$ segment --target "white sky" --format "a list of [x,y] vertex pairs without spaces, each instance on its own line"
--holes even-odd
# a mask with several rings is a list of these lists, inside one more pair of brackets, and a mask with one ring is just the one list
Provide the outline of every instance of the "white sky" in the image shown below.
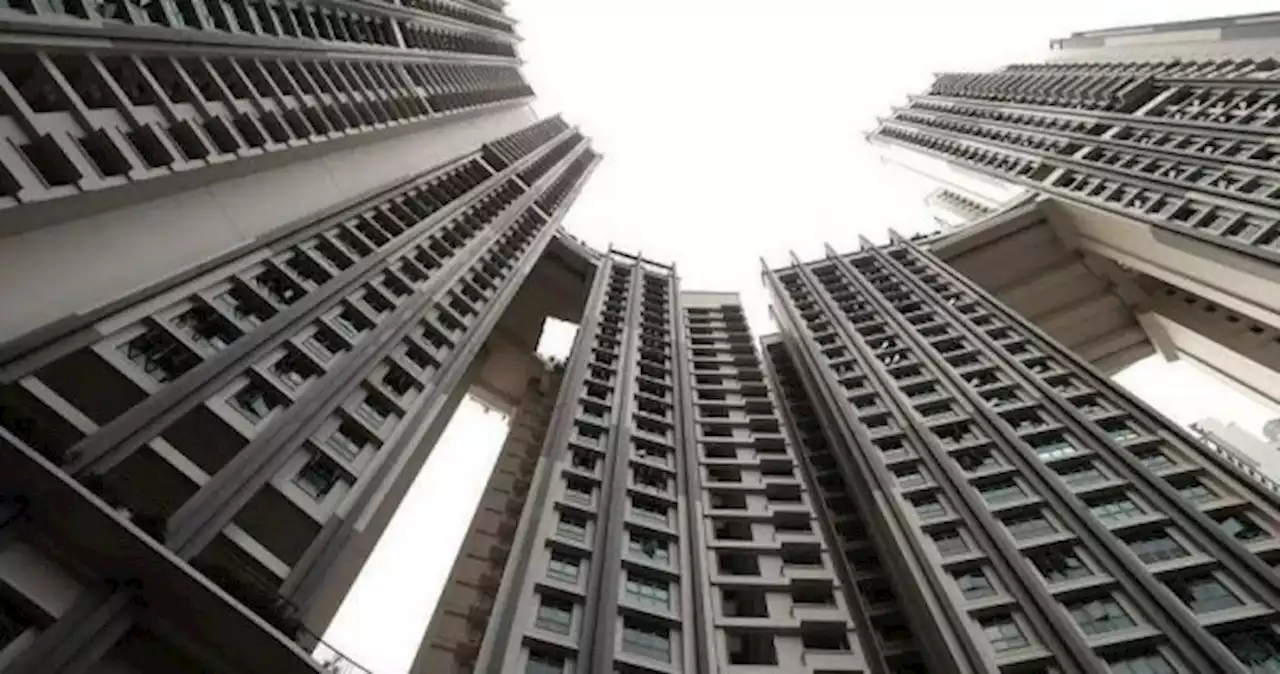
[[[926,187],[909,173],[884,166],[862,137],[889,108],[927,86],[934,71],[987,69],[1044,56],[1049,40],[1079,30],[1272,10],[1262,0],[1077,0],[1051,3],[1029,0],[895,1],[828,0],[512,0],[508,12],[519,19],[526,75],[539,95],[539,112],[559,112],[589,135],[605,159],[566,219],[568,231],[597,247],[613,246],[677,264],[684,289],[739,290],[756,332],[772,331],[759,274],[762,254],[773,265],[784,264],[791,249],[803,258],[820,257],[824,241],[841,251],[856,247],[859,235],[881,241],[888,226],[905,233],[934,228],[921,203]],[[376,674],[406,674],[505,433],[505,421],[467,402],[407,496],[328,634],[328,640]],[[1117,378],[1181,424],[1208,416],[1239,422],[1254,433],[1273,414],[1187,364],[1147,360]]]

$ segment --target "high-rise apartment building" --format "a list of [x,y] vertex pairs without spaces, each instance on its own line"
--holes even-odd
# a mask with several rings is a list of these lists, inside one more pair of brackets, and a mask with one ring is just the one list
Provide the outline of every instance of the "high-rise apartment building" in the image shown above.
[[[817,439],[808,466],[834,516],[849,513],[857,520],[831,523],[849,569],[852,605],[882,609],[892,622],[871,626],[880,646],[912,642],[930,672],[1260,672],[1280,666],[1280,578],[1272,568],[1280,562],[1280,498],[1203,446],[928,250],[903,239],[891,243],[766,271],[782,336],[766,340],[767,352],[783,386],[789,423]],[[883,671],[922,671],[891,666]]]
[[8,674],[361,672],[362,668],[318,640],[456,406],[469,391],[500,410],[530,407],[529,378],[549,376],[533,353],[545,317],[577,319],[592,263],[557,224],[598,160],[581,134],[557,117],[538,120],[529,107],[532,92],[518,71],[513,23],[493,0],[316,3],[192,0],[7,3],[0,69],[0,429],[0,670]]
[[[438,610],[414,672],[834,672],[863,672],[863,656],[826,533],[817,520],[791,444],[779,425],[774,394],[765,378],[736,294],[682,291],[674,268],[612,250],[600,256],[581,324],[537,465],[526,462],[511,492],[528,494],[522,513],[510,511],[498,543],[507,562],[476,583],[459,578],[477,566],[460,556],[444,597],[481,597],[456,604],[469,607],[472,630]],[[500,468],[516,454],[514,449],[499,459]]]
[[1280,109],[1280,15],[1272,14],[1084,32],[1054,42],[1048,62],[1017,64],[989,73],[944,73],[928,89],[882,120],[870,137],[891,156],[947,186],[1003,184],[1041,194],[1039,201],[1007,209],[933,246],[938,255],[1104,371],[1114,372],[1151,353],[1187,360],[1212,371],[1267,403],[1280,401],[1280,299],[1275,265],[1280,261],[1280,202],[1276,193],[1280,154],[1273,132]]

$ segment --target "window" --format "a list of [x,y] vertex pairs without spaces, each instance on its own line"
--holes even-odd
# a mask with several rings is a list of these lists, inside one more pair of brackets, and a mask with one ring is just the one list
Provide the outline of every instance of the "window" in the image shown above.
[[1110,422],[1099,424],[1102,428],[1110,437],[1115,443],[1122,443],[1131,439],[1138,437],[1139,433],[1122,422]]
[[284,401],[281,396],[260,383],[252,382],[242,388],[229,399],[231,406],[247,419],[254,423],[262,421],[274,410],[284,405]]
[[1247,516],[1242,514],[1234,514],[1218,519],[1218,523],[1229,535],[1238,540],[1247,542],[1269,537],[1269,535],[1251,519]]
[[1131,627],[1136,624],[1115,599],[1110,597],[1068,604],[1067,608],[1083,632],[1088,635],[1094,635],[1103,634]]
[[993,483],[979,490],[983,498],[988,505],[997,505],[1020,500],[1026,497],[1024,490],[1013,480],[1006,480]]
[[350,338],[358,338],[373,327],[373,323],[352,306],[344,304],[339,312],[333,316],[333,323]]
[[1190,552],[1166,532],[1163,531],[1128,540],[1129,547],[1144,563],[1151,564],[1189,556]]
[[237,283],[228,290],[212,297],[214,305],[220,307],[237,321],[247,325],[251,328],[256,327],[270,318],[276,313],[271,306],[252,293],[248,288]]
[[221,350],[240,337],[240,333],[214,310],[207,306],[196,306],[174,318],[174,325],[178,332],[186,336],[200,349],[211,353]]
[[943,504],[937,498],[930,498],[926,499],[914,500],[912,502],[916,513],[921,519],[931,519],[945,516],[947,511]]
[[1188,578],[1179,578],[1168,583],[1171,590],[1190,608],[1197,613],[1216,611],[1243,605],[1243,601],[1229,590],[1222,582],[1212,575],[1205,575]]
[[271,367],[271,372],[287,389],[295,391],[318,374],[315,366],[308,363],[304,357],[293,352],[276,361]]
[[1057,471],[1066,485],[1073,487],[1081,487],[1106,481],[1108,479],[1106,475],[1092,464],[1082,464],[1073,466]]
[[1041,439],[1033,441],[1034,448],[1038,456],[1043,460],[1047,461],[1076,454],[1080,451],[1071,444],[1068,440],[1061,436],[1048,436]]
[[570,634],[572,627],[574,605],[569,601],[554,597],[542,596],[535,619],[535,626],[541,629],[559,634],[566,635]]
[[1155,650],[1144,654],[1115,656],[1107,660],[1111,674],[1177,674],[1177,672],[1165,657]]
[[305,294],[301,287],[277,269],[268,269],[253,278],[251,282],[277,303],[288,306],[294,303]]
[[1199,481],[1194,481],[1177,487],[1179,495],[1190,502],[1197,504],[1215,500],[1219,496],[1207,486]]
[[563,538],[578,542],[585,542],[586,538],[586,530],[587,524],[584,518],[566,513],[562,513],[557,523],[556,534]]
[[908,489],[924,485],[928,482],[927,478],[919,469],[913,469],[902,472],[895,473],[899,488]]
[[580,570],[580,562],[578,558],[561,553],[553,552],[550,557],[547,569],[547,576],[553,579],[572,584],[578,581]]
[[990,450],[980,449],[957,454],[955,458],[957,464],[967,472],[975,472],[990,467],[999,465],[998,461]]
[[1063,582],[1093,575],[1091,570],[1073,550],[1066,548],[1053,548],[1028,555],[1032,562],[1049,583]]
[[370,443],[363,432],[357,428],[353,422],[344,419],[334,430],[326,440],[326,445],[334,450],[343,458],[350,461],[358,457]]
[[984,633],[995,651],[999,653],[1027,647],[1030,643],[1018,624],[1011,616],[1003,616],[988,619],[981,622]]
[[151,326],[142,334],[117,347],[118,351],[126,358],[133,362],[158,383],[166,383],[185,373],[200,363],[200,359],[188,350],[166,331],[158,327]]
[[1050,535],[1058,531],[1053,525],[1043,514],[1037,512],[1009,518],[1003,522],[1015,540],[1025,540]]
[[661,503],[652,499],[636,496],[632,498],[632,514],[641,519],[662,524],[664,526],[669,524],[668,512],[668,508]]
[[319,328],[303,342],[307,349],[323,363],[327,363],[338,354],[348,351],[349,347],[337,336],[326,329]]
[[397,396],[404,397],[418,387],[415,379],[402,369],[396,366],[390,366],[381,379],[382,384],[389,390]]
[[947,531],[937,533],[933,535],[933,539],[939,553],[944,557],[962,554],[969,551],[969,545],[958,531]]
[[1176,465],[1171,459],[1158,449],[1149,449],[1135,452],[1134,455],[1143,466],[1151,470],[1160,470]]
[[325,497],[339,481],[340,477],[339,467],[332,460],[322,456],[314,456],[294,478],[294,484],[318,501]]
[[622,644],[622,651],[663,662],[671,662],[671,657],[669,632],[666,628],[630,618],[626,618],[623,623]]
[[1280,670],[1280,641],[1272,629],[1263,627],[1225,634],[1221,640],[1234,657],[1242,663],[1250,674],[1273,674]]
[[975,599],[995,595],[996,591],[984,572],[977,568],[955,573],[954,577],[963,597],[967,599]]
[[594,487],[591,482],[579,478],[567,477],[565,481],[565,500],[574,503],[581,505],[590,505],[593,499]]
[[395,413],[391,406],[372,392],[366,392],[360,402],[356,407],[356,412],[375,429],[380,427]]
[[666,581],[648,577],[634,573],[628,573],[625,585],[625,593],[632,601],[638,604],[666,609],[670,608],[670,590],[669,585]]
[[1090,512],[1097,518],[1105,523],[1114,523],[1146,514],[1137,504],[1126,496],[1119,496],[1097,502],[1090,506]]
[[657,564],[666,565],[670,563],[670,549],[666,541],[641,534],[632,532],[629,539],[628,546],[630,552]]
[[525,669],[524,674],[564,674],[564,669],[565,661],[562,657],[545,653],[531,652],[530,656]]

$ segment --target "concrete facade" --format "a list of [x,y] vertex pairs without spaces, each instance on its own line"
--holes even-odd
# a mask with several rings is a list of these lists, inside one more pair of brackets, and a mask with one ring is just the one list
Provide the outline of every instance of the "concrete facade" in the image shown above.
[[0,321],[0,670],[6,674],[308,672],[357,674],[366,670],[319,639],[461,399],[471,392],[505,412],[522,404],[527,382],[545,369],[532,353],[546,317],[576,320],[591,263],[558,224],[598,160],[584,136],[557,117],[537,120],[516,56],[513,22],[490,0],[282,5],[196,2],[11,4],[2,17],[9,48],[0,61],[0,283],[5,289]]

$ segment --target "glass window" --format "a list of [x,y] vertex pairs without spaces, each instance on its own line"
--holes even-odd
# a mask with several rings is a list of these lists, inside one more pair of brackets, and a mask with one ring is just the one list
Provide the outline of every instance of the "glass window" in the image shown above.
[[1033,553],[1028,557],[1049,583],[1063,582],[1092,575],[1091,571],[1081,558],[1071,548],[1051,548]]
[[1025,540],[1050,535],[1058,531],[1053,525],[1043,514],[1037,512],[1018,516],[1004,520],[1005,526],[1016,540]]
[[980,489],[980,493],[988,505],[996,505],[1020,500],[1026,497],[1025,491],[1013,480],[1006,480],[994,483]]
[[938,550],[943,557],[962,554],[970,550],[969,545],[958,531],[947,531],[937,533],[933,535],[933,539]]
[[656,579],[633,573],[628,573],[625,585],[626,595],[633,601],[639,604],[659,607],[665,609],[670,608],[670,586],[665,580]]
[[668,513],[668,508],[661,503],[647,498],[637,496],[632,498],[632,514],[642,519],[660,523],[665,525],[669,524]]
[[628,548],[632,553],[656,563],[665,565],[670,563],[670,554],[668,542],[633,532],[629,537]]
[[1118,496],[1097,502],[1090,506],[1090,512],[1101,521],[1108,523],[1117,522],[1143,515],[1144,511],[1133,501],[1126,496]]
[[1030,643],[1018,624],[1011,616],[1004,616],[987,619],[981,622],[984,633],[996,652],[1004,652],[1021,648],[1028,646]]
[[1102,482],[1107,480],[1107,476],[1097,468],[1091,464],[1083,464],[1069,467],[1058,471],[1064,483],[1073,487],[1081,487]]
[[340,480],[340,470],[334,462],[326,457],[320,456],[314,456],[294,478],[294,483],[300,488],[318,501],[324,498]]
[[995,595],[996,591],[987,576],[981,569],[977,568],[958,572],[954,576],[962,595],[967,599],[975,599]]
[[975,472],[990,467],[999,465],[999,461],[995,457],[991,451],[986,449],[977,449],[955,454],[955,462],[968,472]]
[[276,313],[275,309],[255,295],[247,287],[237,284],[228,290],[213,297],[213,303],[220,307],[237,321],[247,325],[251,328],[255,327],[269,319]]
[[582,505],[590,505],[593,497],[594,488],[591,482],[578,478],[568,477],[565,481],[565,500],[574,503]]
[[578,558],[560,553],[552,553],[547,568],[547,577],[569,583],[576,583],[578,579],[580,571],[580,562]]
[[1242,514],[1234,514],[1218,519],[1219,525],[1232,537],[1241,541],[1251,541],[1269,537],[1269,535],[1251,519],[1247,516]]
[[1190,608],[1197,613],[1203,613],[1225,609],[1243,605],[1243,601],[1228,589],[1226,585],[1212,575],[1204,575],[1193,577],[1176,579],[1168,583],[1171,590]]
[[265,386],[255,382],[251,382],[242,388],[229,399],[230,405],[251,422],[256,423],[263,420],[274,410],[282,406],[284,402],[279,395],[274,393]]
[[207,352],[215,352],[225,348],[241,336],[236,329],[212,308],[202,305],[194,307],[179,315],[174,321],[174,325],[178,332],[188,337],[198,348]]
[[895,474],[899,487],[903,489],[909,489],[926,484],[928,480],[920,470],[914,469]]
[[251,283],[277,303],[288,306],[300,299],[305,293],[300,285],[290,279],[278,269],[269,268],[253,278]]
[[1049,435],[1033,441],[1033,446],[1038,456],[1042,459],[1046,461],[1069,456],[1076,454],[1080,451],[1075,447],[1065,438],[1059,435]]
[[1271,628],[1262,627],[1226,634],[1220,639],[1223,643],[1251,674],[1274,674],[1280,671],[1280,640]]
[[357,413],[375,428],[381,427],[395,412],[389,404],[372,393],[366,393],[356,407]]
[[1144,563],[1150,564],[1188,556],[1190,553],[1169,534],[1165,531],[1154,532],[1126,540],[1130,548]]
[[622,638],[622,651],[627,652],[663,662],[671,662],[670,638],[669,632],[666,628],[629,618],[624,620]]
[[326,444],[346,460],[353,460],[361,454],[369,443],[365,435],[352,422],[343,420],[326,440]]
[[314,365],[310,365],[303,356],[295,353],[290,353],[277,360],[271,367],[271,371],[287,389],[295,391],[319,373]]
[[200,363],[200,359],[166,331],[158,327],[149,326],[144,333],[118,346],[117,350],[126,358],[133,362],[158,383],[167,383],[188,371]]
[[1107,660],[1111,674],[1178,674],[1166,658],[1158,652],[1152,651],[1140,654],[1115,656]]
[[912,502],[917,515],[922,519],[931,519],[941,517],[946,515],[946,509],[940,501],[935,498],[916,500]]
[[562,513],[557,524],[556,534],[563,538],[574,541],[581,542],[585,542],[586,538],[586,520],[578,516]]
[[1067,608],[1084,633],[1090,635],[1103,634],[1134,626],[1135,622],[1124,610],[1114,598],[1108,597],[1093,600],[1068,604]]
[[564,674],[564,669],[565,661],[562,657],[550,654],[533,652],[530,656],[526,666],[524,674]]
[[535,626],[541,629],[568,636],[572,628],[574,606],[571,601],[542,595],[535,619]]
[[1176,465],[1166,454],[1157,449],[1149,449],[1135,452],[1134,456],[1147,468],[1151,470],[1160,470]]
[[1207,486],[1198,480],[1177,487],[1179,495],[1190,502],[1197,504],[1215,500],[1219,496]]

